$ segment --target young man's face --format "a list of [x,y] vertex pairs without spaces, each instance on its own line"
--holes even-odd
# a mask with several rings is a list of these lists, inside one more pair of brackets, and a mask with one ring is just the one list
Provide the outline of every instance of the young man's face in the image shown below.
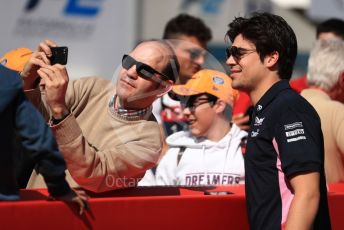
[[184,84],[197,72],[200,70],[205,61],[206,51],[206,45],[193,36],[189,36],[181,35],[175,43],[174,50],[180,64],[180,68],[179,83]]
[[261,81],[265,76],[265,69],[264,65],[261,61],[256,49],[255,45],[251,42],[243,38],[243,37],[240,33],[235,39],[232,45],[231,51],[232,51],[231,56],[227,59],[226,63],[230,68],[231,72],[230,76],[232,79],[232,87],[236,89],[242,90],[248,92],[255,90]]
[[189,130],[193,136],[198,137],[203,137],[207,138],[211,131],[211,126],[212,127],[217,115],[213,107],[214,102],[209,102],[208,96],[203,94],[196,96],[191,96],[186,106],[183,110],[183,113],[187,120]]
[[[168,84],[167,80],[160,83],[158,82],[163,78],[159,75],[155,73],[156,80],[148,79],[143,78],[137,71],[137,65],[132,65],[128,70],[122,66],[117,83],[116,92],[120,100],[125,108],[136,109],[146,108],[152,104],[158,94],[162,93],[162,89],[166,88],[163,84]],[[167,51],[163,49],[160,46],[153,43],[144,43],[139,45],[129,54],[130,58],[134,59],[135,61],[143,63],[149,66],[155,70],[161,73],[169,61],[169,58],[162,54]]]

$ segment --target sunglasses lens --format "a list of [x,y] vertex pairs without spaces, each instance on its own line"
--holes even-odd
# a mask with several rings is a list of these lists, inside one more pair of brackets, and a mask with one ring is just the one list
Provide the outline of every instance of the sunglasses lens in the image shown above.
[[242,54],[239,48],[238,48],[234,46],[230,47],[232,48],[227,48],[226,51],[227,59],[231,56],[236,60],[240,60],[240,59],[242,55]]
[[205,52],[199,49],[190,49],[186,51],[189,52],[190,56],[190,59],[195,60],[196,60],[201,57],[204,57],[206,55]]
[[235,59],[239,60],[240,59],[242,55],[239,49],[240,48],[234,47],[232,47],[231,50],[232,55]]
[[193,59],[197,59],[201,56],[201,52],[197,50],[192,50],[191,49],[190,54],[191,59],[195,60]]
[[227,59],[230,58],[231,54],[230,48],[228,48],[224,51],[226,51],[226,55]]
[[136,62],[133,58],[128,55],[124,55],[122,59],[122,67],[128,70],[133,66]]
[[143,64],[138,67],[140,68],[137,68],[137,71],[140,75],[141,76],[146,79],[149,79],[153,77],[154,76],[154,72],[150,67]]
[[149,79],[153,78],[155,74],[156,74],[160,75],[166,79],[169,79],[162,74],[157,71],[148,65],[137,61],[135,59],[128,55],[124,55],[122,59],[122,67],[127,70],[128,70],[134,65],[136,65],[136,71],[141,77],[145,79]]

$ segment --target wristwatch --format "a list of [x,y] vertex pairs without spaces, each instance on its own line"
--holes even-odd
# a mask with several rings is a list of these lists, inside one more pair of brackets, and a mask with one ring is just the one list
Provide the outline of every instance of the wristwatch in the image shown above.
[[51,119],[51,123],[52,125],[56,125],[63,121],[66,117],[70,115],[70,112],[67,113],[63,116],[61,118],[57,119],[52,116]]

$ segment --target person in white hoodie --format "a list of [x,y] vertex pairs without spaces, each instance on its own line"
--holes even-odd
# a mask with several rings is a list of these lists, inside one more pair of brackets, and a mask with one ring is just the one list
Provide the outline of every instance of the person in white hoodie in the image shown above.
[[187,119],[188,125],[188,130],[175,133],[167,137],[166,141],[170,148],[159,163],[156,174],[156,185],[177,185],[190,186],[213,185],[239,184],[244,183],[244,161],[241,147],[247,135],[245,131],[240,130],[235,124],[230,124],[233,104],[238,92],[231,87],[231,80],[226,74],[213,70],[205,69],[196,73],[186,84],[173,86],[173,91],[182,98],[183,112]]

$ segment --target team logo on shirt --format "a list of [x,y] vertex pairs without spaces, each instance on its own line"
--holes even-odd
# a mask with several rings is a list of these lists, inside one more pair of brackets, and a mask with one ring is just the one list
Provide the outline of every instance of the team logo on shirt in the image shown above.
[[266,117],[263,118],[255,117],[255,121],[254,126],[261,126],[265,118]]
[[304,134],[304,129],[297,129],[295,130],[294,130],[286,132],[286,136],[289,137],[295,136],[300,134]]
[[296,128],[302,128],[303,127],[302,122],[295,122],[291,124],[284,125],[285,130],[290,130]]
[[251,137],[255,137],[258,136],[259,132],[259,129],[256,130],[258,131],[252,131],[251,133]]
[[301,140],[305,140],[307,138],[304,136],[300,136],[298,137],[287,139],[288,144],[290,142],[293,142]]
[[[307,139],[305,135],[305,131],[304,131],[302,122],[295,122],[290,124],[284,125],[285,130],[286,130],[285,134],[287,138],[287,141],[288,143]],[[286,131],[289,130],[291,131]]]

